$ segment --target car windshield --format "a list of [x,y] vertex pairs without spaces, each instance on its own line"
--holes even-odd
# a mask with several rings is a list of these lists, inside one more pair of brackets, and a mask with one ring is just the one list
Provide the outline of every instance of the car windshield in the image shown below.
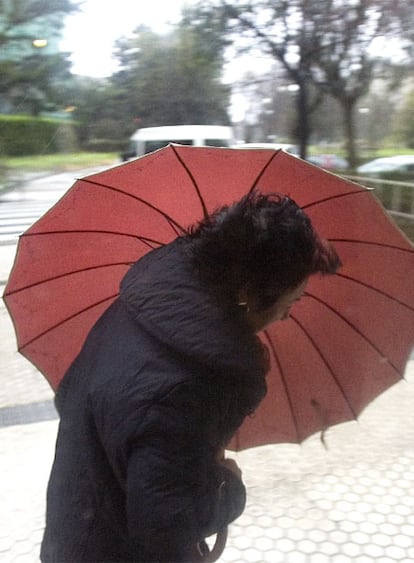
[[175,143],[185,145],[192,145],[192,139],[181,139],[179,140],[166,140],[146,141],[145,144],[145,153],[149,153],[159,149],[166,146],[170,143]]
[[228,141],[224,139],[206,139],[205,141],[205,145],[210,146],[219,147],[223,147],[228,146]]

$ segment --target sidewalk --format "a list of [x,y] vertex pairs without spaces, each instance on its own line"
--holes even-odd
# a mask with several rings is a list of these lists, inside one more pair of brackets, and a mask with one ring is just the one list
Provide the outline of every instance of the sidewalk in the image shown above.
[[[325,435],[327,450],[316,435],[300,446],[285,444],[254,449],[235,455],[248,489],[248,504],[244,514],[231,527],[227,547],[220,561],[224,563],[371,563],[414,562],[414,361],[409,361],[405,379],[386,392],[367,408],[358,422],[345,424],[329,430]],[[58,423],[52,402],[53,394],[43,377],[16,351],[12,324],[2,303],[0,309],[0,441],[1,510],[0,523],[0,562],[37,563],[44,522],[45,493]],[[0,279],[5,280],[13,260],[14,250],[4,247],[0,253]]]

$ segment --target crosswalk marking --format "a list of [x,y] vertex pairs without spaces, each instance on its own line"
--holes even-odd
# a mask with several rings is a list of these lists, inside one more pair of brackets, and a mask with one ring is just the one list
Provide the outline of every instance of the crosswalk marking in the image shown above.
[[18,202],[14,201],[0,201],[0,244],[6,244],[16,242],[19,236],[24,232],[35,222],[53,205],[54,201],[45,201],[39,202],[22,200]]
[[108,168],[108,166],[98,166],[76,172],[67,172],[49,175],[43,175],[30,181],[28,180],[19,188],[0,195],[0,245],[16,244],[19,235],[24,232],[47,211],[62,198],[78,178],[97,173]]

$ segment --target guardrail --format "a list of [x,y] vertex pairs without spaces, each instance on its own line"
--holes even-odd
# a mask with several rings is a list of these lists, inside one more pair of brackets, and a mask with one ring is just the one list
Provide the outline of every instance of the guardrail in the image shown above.
[[414,222],[414,183],[368,177],[353,176],[343,175],[347,179],[356,182],[367,187],[375,188],[375,194],[389,214],[401,219],[405,221]]

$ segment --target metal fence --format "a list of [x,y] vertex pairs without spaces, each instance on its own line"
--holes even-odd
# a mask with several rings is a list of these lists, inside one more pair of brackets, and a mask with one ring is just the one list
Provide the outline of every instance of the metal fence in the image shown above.
[[388,180],[368,177],[352,176],[347,175],[346,178],[365,186],[370,187],[375,189],[375,194],[389,214],[397,218],[414,224],[414,183],[410,182],[405,182],[393,180]]

